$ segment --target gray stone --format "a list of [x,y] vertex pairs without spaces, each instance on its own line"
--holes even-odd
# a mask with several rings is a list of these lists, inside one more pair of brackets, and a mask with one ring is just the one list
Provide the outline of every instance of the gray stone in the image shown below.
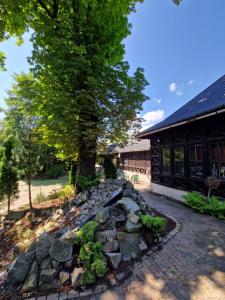
[[72,256],[73,249],[72,245],[67,242],[56,240],[52,243],[50,250],[50,254],[51,258],[59,262],[64,262],[70,260]]
[[64,263],[64,267],[67,268],[71,268],[73,265],[74,257],[71,258],[71,259],[65,262]]
[[27,260],[26,261],[25,255],[22,254],[17,257],[17,258],[13,263],[10,269],[8,276],[13,285],[14,284],[22,283],[26,277],[29,270],[30,264]]
[[117,250],[118,248],[118,244],[117,240],[113,240],[111,241],[106,243],[103,247],[103,251],[106,252],[113,252]]
[[133,183],[132,183],[129,181],[128,180],[125,186],[126,189],[134,189],[134,187]]
[[89,192],[87,191],[83,191],[85,192],[81,192],[80,195],[79,193],[76,199],[77,204],[81,204],[87,201],[88,201],[89,197]]
[[107,223],[101,224],[99,223],[96,229],[96,231],[112,230],[115,229],[116,225],[115,227],[115,220],[114,220],[111,218],[110,218],[105,222]]
[[45,257],[46,258],[49,254],[49,252],[52,242],[53,239],[48,235],[45,235],[39,239],[36,245],[36,257],[39,264],[41,264],[41,263]]
[[25,216],[26,211],[9,211],[11,212],[7,215],[7,219],[11,221],[17,221],[21,219]]
[[145,238],[140,238],[140,242],[139,246],[141,251],[147,250],[148,248],[148,246],[145,240],[143,239]]
[[127,213],[132,213],[134,214],[139,212],[140,208],[131,198],[127,197],[123,197],[120,201],[117,202],[117,204],[122,206]]
[[125,225],[127,232],[131,233],[136,232],[140,232],[141,228],[142,230],[142,225],[139,223],[135,224],[130,221],[131,220],[127,220],[126,224]]
[[41,263],[41,267],[40,265],[41,270],[47,269],[51,269],[51,259],[49,255],[48,257],[46,257]]
[[59,283],[57,279],[55,279],[49,283],[39,282],[39,286],[41,291],[46,291],[56,289],[59,287]]
[[59,270],[61,266],[62,265],[58,262],[54,260],[51,260],[51,264],[53,268],[54,269],[55,269]]
[[123,193],[124,198],[125,197],[129,197],[133,199],[135,202],[137,198],[137,194],[133,191],[135,190],[129,189],[125,189]]
[[36,290],[37,286],[38,270],[38,264],[36,260],[35,260],[32,265],[30,270],[28,274],[24,284],[22,288],[22,291],[27,292],[31,292],[35,290]]
[[80,276],[84,273],[84,269],[82,268],[74,268],[73,272],[71,274],[71,283],[72,287],[77,287],[79,286],[79,282]]
[[63,285],[67,284],[70,280],[70,273],[68,272],[63,271],[59,273],[59,280],[61,284],[62,285]]
[[107,253],[105,254],[108,260],[110,265],[115,269],[117,269],[120,262],[121,262],[122,258],[122,254],[120,253]]
[[137,224],[139,220],[139,217],[137,215],[133,214],[128,214],[127,217],[129,221],[135,224]]
[[121,232],[117,232],[117,236],[120,250],[121,254],[122,252],[123,260],[129,260],[132,258],[137,258],[140,252],[139,243],[139,234],[135,233],[129,233]]
[[45,269],[47,270],[42,270],[40,274],[40,281],[44,283],[51,283],[56,277],[58,273],[58,270],[54,269]]
[[70,230],[66,232],[58,239],[61,241],[67,241],[72,243],[76,243],[78,240],[78,236],[77,232],[74,231],[74,230]]
[[118,207],[114,206],[115,207],[111,207],[110,210],[110,218],[111,218],[116,222],[125,222],[126,220],[127,219],[125,214],[123,210]]
[[109,216],[109,209],[107,208],[100,208],[97,210],[96,217],[96,221],[99,223],[104,223],[108,220]]
[[115,239],[116,239],[116,235],[117,233],[116,229],[112,230],[106,230],[105,232],[107,241],[109,241],[109,242]]
[[34,251],[32,251],[25,254],[25,259],[30,263],[32,263],[35,257],[35,253],[37,252]]
[[98,242],[102,243],[106,243],[106,231],[97,231],[95,234],[95,240]]

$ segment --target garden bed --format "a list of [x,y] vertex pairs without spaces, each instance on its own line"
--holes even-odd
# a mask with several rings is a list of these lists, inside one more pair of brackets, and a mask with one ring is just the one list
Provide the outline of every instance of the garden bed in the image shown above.
[[[26,256],[20,255],[5,275],[6,279],[1,289],[2,299],[6,299],[16,293],[18,300],[20,294],[22,299],[26,296],[35,296],[49,294],[53,292],[73,289],[82,290],[88,288],[96,288],[100,285],[109,288],[119,285],[131,275],[135,263],[142,260],[143,256],[162,242],[163,238],[175,228],[176,224],[173,220],[149,208],[146,204],[140,193],[134,190],[130,182],[119,180],[107,182],[80,194],[72,202],[65,204],[64,209],[59,209],[43,220],[39,217],[42,227],[42,234],[40,230],[40,225],[36,224],[36,234],[32,234],[31,240],[36,240],[32,247],[22,249]],[[28,267],[24,274],[24,279],[18,278],[18,267],[24,260]],[[25,219],[29,219],[29,212],[19,221],[29,226]],[[15,231],[16,222],[8,231]],[[7,257],[7,250],[3,254]],[[8,267],[3,265],[2,270]],[[32,261],[28,263],[28,258]]]

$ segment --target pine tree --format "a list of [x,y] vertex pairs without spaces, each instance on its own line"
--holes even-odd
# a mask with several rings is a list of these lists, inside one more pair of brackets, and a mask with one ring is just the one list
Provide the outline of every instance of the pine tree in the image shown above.
[[14,166],[13,153],[13,147],[14,143],[13,138],[14,137],[10,136],[3,141],[3,145],[1,150],[0,169],[0,200],[5,201],[3,200],[7,200],[8,212],[9,214],[10,210],[11,201],[18,196],[18,183],[17,172]]
[[110,156],[106,156],[104,160],[104,170],[105,178],[108,179],[110,178],[115,179],[117,178],[117,169],[113,162],[111,157]]

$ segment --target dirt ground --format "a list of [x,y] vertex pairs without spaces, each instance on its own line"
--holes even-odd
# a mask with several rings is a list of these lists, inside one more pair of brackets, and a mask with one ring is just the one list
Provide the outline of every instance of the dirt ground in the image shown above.
[[[45,180],[38,179],[32,180],[31,192],[32,194],[32,199],[35,199],[36,195],[40,193],[40,192],[46,195],[47,197],[47,195],[55,190],[58,190],[64,186],[67,182],[68,178],[66,176],[56,179],[43,179]],[[28,205],[28,187],[26,183],[27,182],[21,181],[19,183],[19,198],[12,203],[11,208],[12,209],[17,209],[25,206]],[[0,205],[0,214],[2,214],[6,211],[6,207],[1,207]]]

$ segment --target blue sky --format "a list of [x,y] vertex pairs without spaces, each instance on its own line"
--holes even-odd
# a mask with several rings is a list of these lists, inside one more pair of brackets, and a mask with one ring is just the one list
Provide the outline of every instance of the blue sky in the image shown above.
[[[174,6],[171,0],[145,0],[145,3],[137,5],[137,12],[130,17],[133,26],[132,33],[125,41],[126,51],[126,55],[125,59],[129,61],[132,72],[139,66],[143,67],[145,70],[146,77],[150,84],[145,93],[152,99],[144,104],[143,114],[146,119],[145,126],[151,125],[156,122],[169,115],[225,73],[225,0],[183,0],[183,3],[178,7]],[[25,44],[21,47],[17,47],[12,39],[3,44],[0,44],[0,50],[6,51],[7,57],[7,72],[0,73],[0,105],[3,105],[3,99],[5,95],[5,89],[9,88],[12,82],[12,74],[15,72],[28,71],[29,67],[26,61],[26,57],[30,54],[32,48],[26,37]]]

